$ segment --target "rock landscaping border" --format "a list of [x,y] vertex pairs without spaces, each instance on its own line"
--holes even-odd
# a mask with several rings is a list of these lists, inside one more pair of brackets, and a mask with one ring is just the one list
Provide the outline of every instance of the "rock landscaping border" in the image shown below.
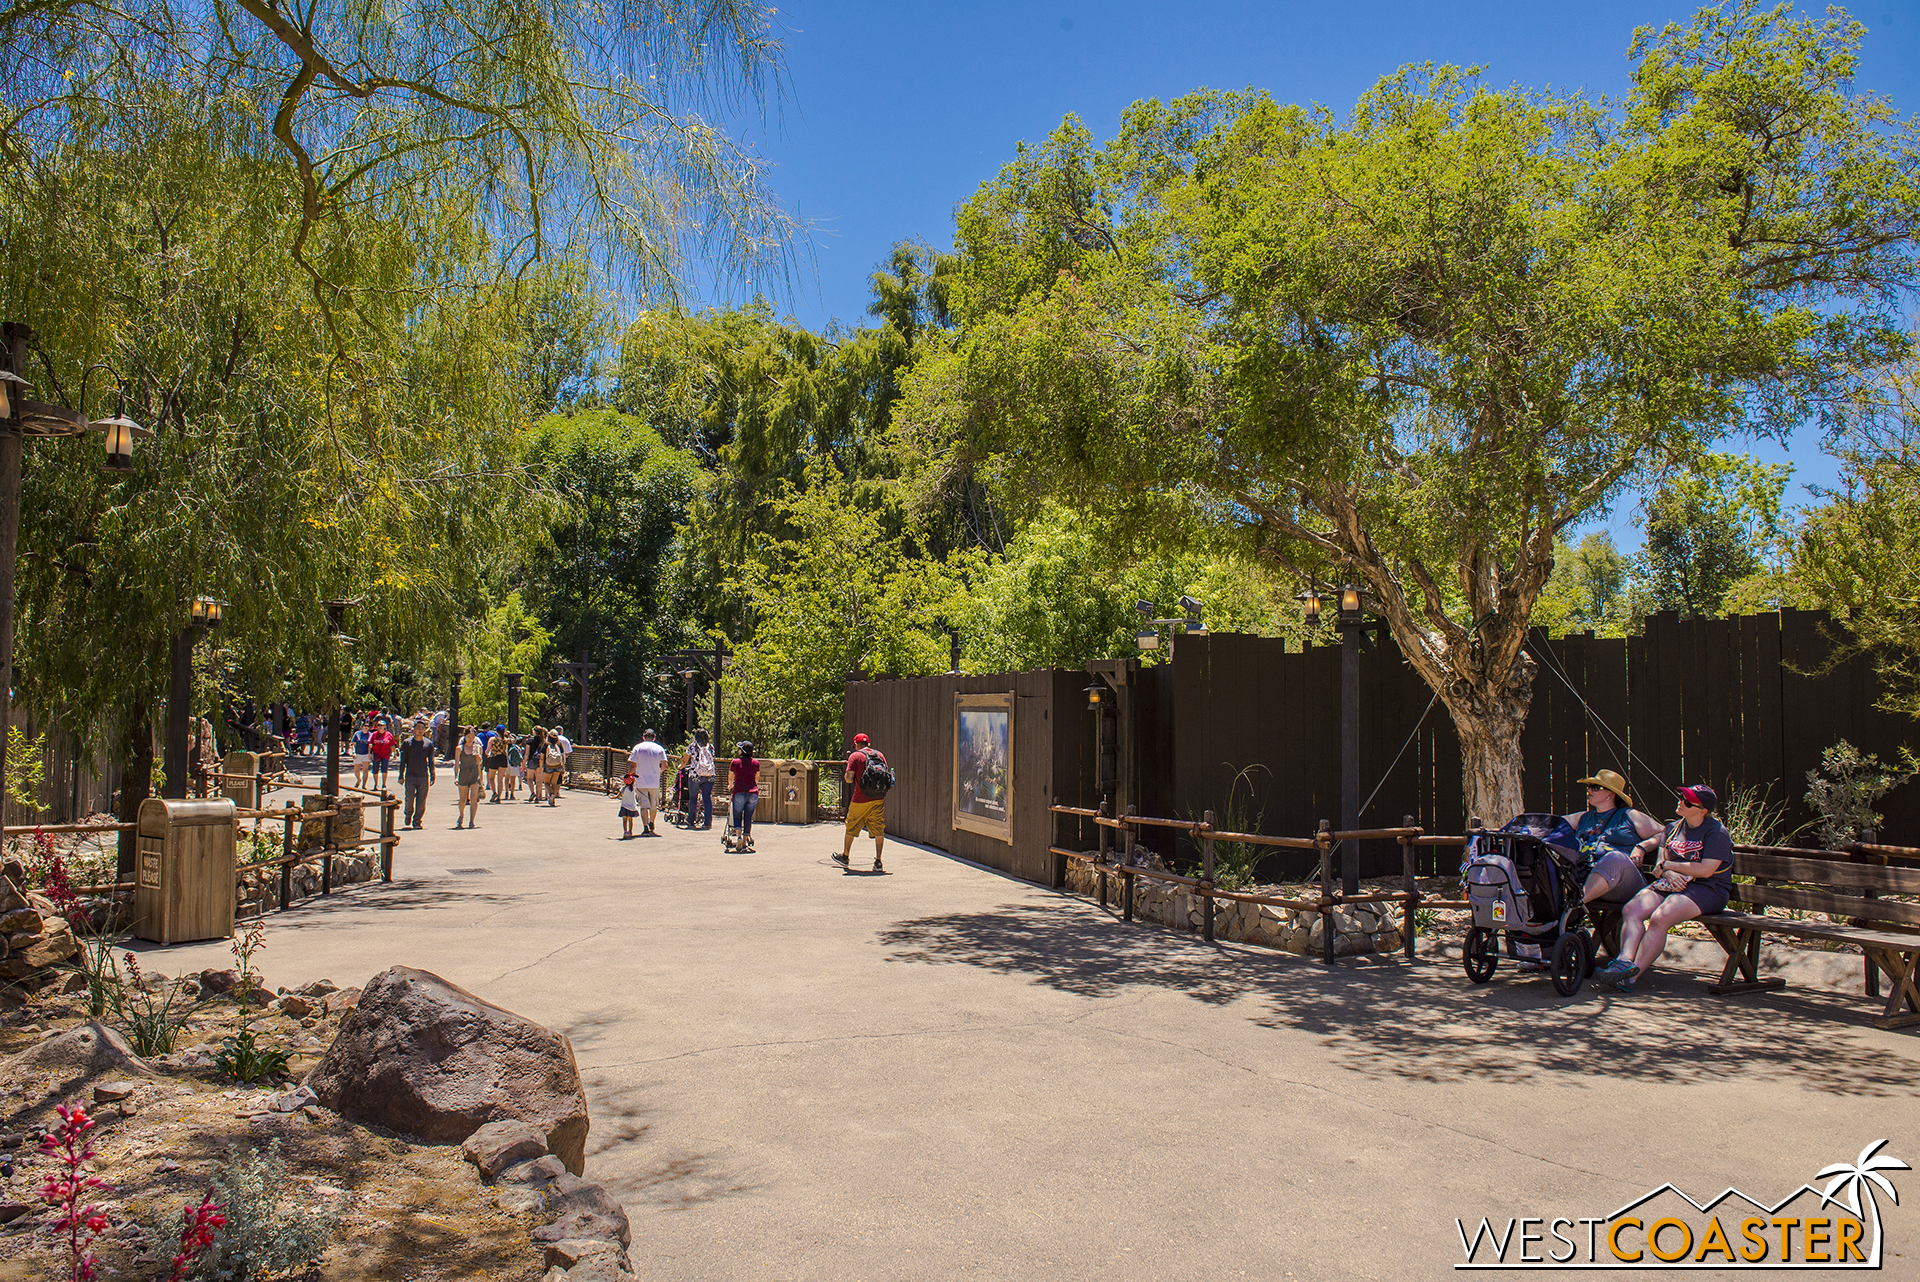
[[[1321,912],[1216,898],[1214,937],[1314,957],[1322,956],[1325,922]],[[1335,928],[1334,953],[1335,957],[1394,952],[1402,948],[1401,907],[1398,903],[1336,905],[1330,914]],[[1196,934],[1203,928],[1206,900],[1183,887],[1140,876],[1134,879],[1134,917]],[[1099,872],[1081,860],[1069,860],[1065,885],[1069,892],[1092,898],[1098,895]],[[1319,898],[1319,887],[1272,888],[1276,897]],[[1109,869],[1109,897],[1122,892],[1119,876]],[[1167,871],[1156,855],[1147,866],[1157,871]]]

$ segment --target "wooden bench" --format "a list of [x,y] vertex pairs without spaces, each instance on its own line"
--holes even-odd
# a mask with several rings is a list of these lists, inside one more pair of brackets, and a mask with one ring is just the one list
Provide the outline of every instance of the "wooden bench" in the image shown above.
[[1892,982],[1878,1026],[1889,1029],[1920,1023],[1920,932],[1920,904],[1880,898],[1884,895],[1920,895],[1920,870],[1749,850],[1735,849],[1734,875],[1754,878],[1752,884],[1735,883],[1734,903],[1815,912],[1847,920],[1818,922],[1729,910],[1698,919],[1728,954],[1721,979],[1708,990],[1717,995],[1784,987],[1784,979],[1758,975],[1760,939],[1763,932],[1859,946],[1866,957],[1866,985],[1869,996],[1876,996],[1882,972]]
[[[1851,862],[1783,848],[1734,847],[1734,876],[1754,878],[1751,883],[1736,882],[1729,910],[1697,918],[1728,955],[1720,981],[1709,986],[1710,993],[1721,995],[1784,987],[1784,978],[1759,976],[1759,949],[1763,932],[1860,946],[1865,956],[1865,985],[1868,996],[1878,997],[1883,972],[1893,984],[1877,1026],[1890,1029],[1920,1023],[1920,937],[1920,904],[1878,898],[1883,895],[1920,895],[1920,869]],[[1621,906],[1592,904],[1596,941],[1618,954]],[[1738,911],[1735,904],[1816,912],[1846,918],[1845,922],[1803,920]]]

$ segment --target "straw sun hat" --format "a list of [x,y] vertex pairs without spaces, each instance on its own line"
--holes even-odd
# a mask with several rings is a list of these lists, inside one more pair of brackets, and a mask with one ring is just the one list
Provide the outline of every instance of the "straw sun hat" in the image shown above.
[[1587,785],[1596,785],[1612,791],[1625,806],[1632,807],[1632,801],[1627,791],[1626,781],[1623,776],[1613,770],[1603,769],[1596,772],[1594,776],[1582,779],[1579,783]]

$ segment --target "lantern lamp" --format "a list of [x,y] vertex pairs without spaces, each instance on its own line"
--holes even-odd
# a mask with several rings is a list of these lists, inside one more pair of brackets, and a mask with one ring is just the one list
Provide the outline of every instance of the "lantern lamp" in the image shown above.
[[1087,697],[1089,710],[1099,712],[1107,700],[1107,688],[1103,682],[1097,680],[1083,690]]
[[1340,622],[1345,625],[1358,624],[1361,620],[1361,588],[1350,584],[1342,587],[1340,591]]
[[0,370],[0,420],[10,423],[18,416],[25,392],[29,389],[29,383],[11,371]]
[[1316,589],[1310,587],[1294,598],[1304,606],[1305,622],[1311,627],[1317,627],[1321,621],[1322,597]]
[[118,411],[112,418],[91,422],[89,428],[103,433],[107,470],[124,473],[132,470],[134,442],[137,437],[150,436],[151,433]]

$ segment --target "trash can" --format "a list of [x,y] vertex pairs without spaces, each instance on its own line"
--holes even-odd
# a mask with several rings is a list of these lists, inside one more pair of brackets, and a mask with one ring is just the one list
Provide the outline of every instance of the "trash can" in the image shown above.
[[237,826],[234,801],[226,798],[195,800],[148,798],[138,810],[137,847],[137,883],[134,902],[135,936],[163,944],[231,937],[234,917]]
[[780,763],[774,779],[776,822],[786,824],[810,824],[816,821],[817,779],[816,766],[810,760],[785,760]]
[[221,780],[221,793],[238,807],[248,809],[258,808],[260,800],[259,781],[261,754],[249,751],[235,751],[227,754],[221,770],[226,777]]

